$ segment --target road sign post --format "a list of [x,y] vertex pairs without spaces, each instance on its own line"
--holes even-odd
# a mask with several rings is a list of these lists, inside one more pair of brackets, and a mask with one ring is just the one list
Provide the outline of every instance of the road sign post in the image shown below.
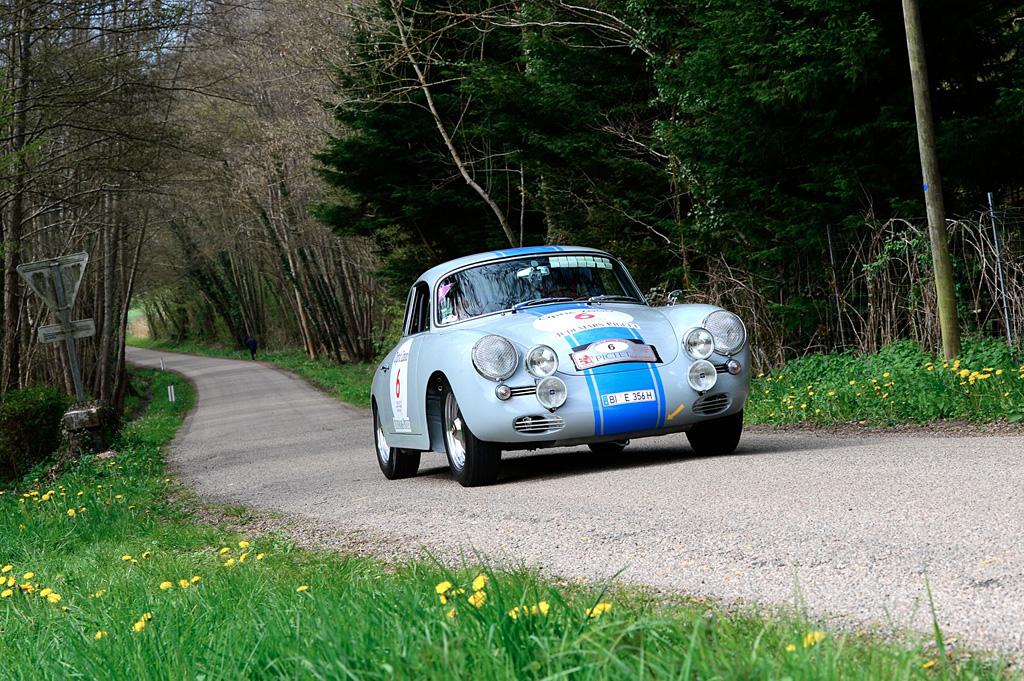
[[18,273],[57,315],[60,324],[44,326],[39,329],[39,341],[45,343],[63,340],[67,349],[77,400],[83,402],[85,397],[74,339],[95,335],[95,323],[90,319],[71,322],[70,310],[74,303],[88,259],[88,253],[80,253],[21,265],[17,269]]

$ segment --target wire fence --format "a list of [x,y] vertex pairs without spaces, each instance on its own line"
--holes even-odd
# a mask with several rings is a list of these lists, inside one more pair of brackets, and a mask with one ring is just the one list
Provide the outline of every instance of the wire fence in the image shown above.
[[[874,225],[856,241],[839,244],[828,229],[831,311],[827,333],[834,348],[873,352],[883,345],[905,338],[916,338],[928,348],[942,347],[927,222],[922,220],[892,220]],[[1024,336],[1024,237],[1024,209],[982,211],[965,218],[946,221],[953,266],[961,328],[966,333],[1005,338],[1010,345],[1019,344]]]

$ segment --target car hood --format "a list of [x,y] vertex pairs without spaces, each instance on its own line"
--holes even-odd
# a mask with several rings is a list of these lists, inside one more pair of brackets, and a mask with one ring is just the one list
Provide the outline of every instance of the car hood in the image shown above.
[[559,356],[559,372],[578,375],[586,370],[601,367],[601,373],[642,370],[647,372],[649,362],[668,363],[675,359],[680,347],[679,336],[666,316],[658,309],[640,305],[609,304],[601,305],[573,304],[560,304],[531,307],[513,313],[507,312],[497,317],[491,316],[479,329],[504,336],[528,349],[534,345],[543,344],[553,348]]

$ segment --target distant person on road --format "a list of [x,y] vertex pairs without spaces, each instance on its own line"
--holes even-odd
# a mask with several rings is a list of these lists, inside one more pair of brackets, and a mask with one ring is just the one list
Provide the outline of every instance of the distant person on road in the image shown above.
[[254,360],[256,359],[257,344],[257,340],[253,337],[249,337],[246,341],[246,345],[251,353],[251,359]]

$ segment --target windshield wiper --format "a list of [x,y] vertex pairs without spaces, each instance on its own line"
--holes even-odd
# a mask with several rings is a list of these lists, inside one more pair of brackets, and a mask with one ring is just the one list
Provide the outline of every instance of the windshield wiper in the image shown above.
[[[585,299],[588,304],[618,301],[639,302],[637,299],[631,296],[623,295],[598,295],[596,296],[592,296]],[[585,300],[581,298],[580,300]]]
[[573,298],[563,297],[550,297],[548,298],[533,299],[520,302],[512,307],[512,311],[516,312],[522,309],[530,306],[554,303],[563,302],[572,302]]

